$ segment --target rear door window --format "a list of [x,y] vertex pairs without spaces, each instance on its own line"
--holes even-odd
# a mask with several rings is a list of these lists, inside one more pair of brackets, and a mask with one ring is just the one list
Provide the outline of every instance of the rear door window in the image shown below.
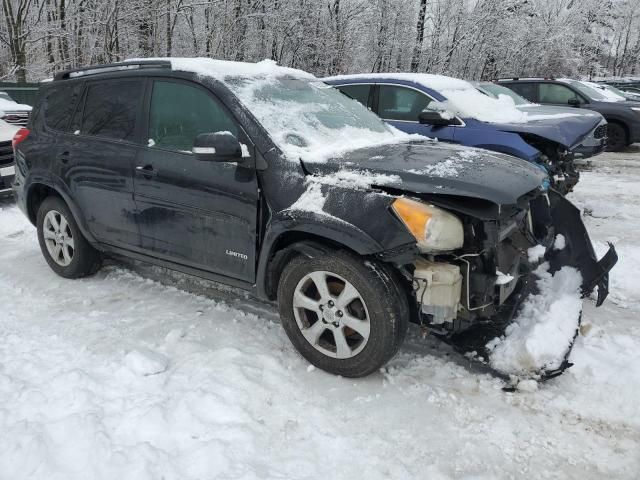
[[531,102],[537,102],[537,85],[534,83],[509,83],[504,85],[518,94]]
[[379,92],[379,98],[378,115],[385,120],[409,121],[418,122],[420,113],[426,109],[433,100],[433,99],[424,93],[410,88],[390,85],[380,85]]
[[345,85],[337,87],[340,91],[349,97],[360,102],[360,103],[369,108],[371,107],[370,100],[370,96],[372,88],[372,85],[362,85]]
[[69,125],[71,117],[81,96],[83,87],[83,83],[74,83],[72,84],[62,85],[54,87],[48,89],[43,104],[44,118],[46,126],[51,129],[65,132],[69,130]]
[[133,79],[101,82],[89,85],[84,104],[81,132],[84,135],[89,135],[116,140],[131,141],[135,140],[137,120],[140,107],[144,92],[144,84],[142,79]]
[[161,81],[155,81],[152,96],[149,115],[149,129],[148,136],[149,146],[181,151],[191,151],[196,136],[203,133],[229,132],[238,137],[239,127],[224,106],[204,89],[181,82]]

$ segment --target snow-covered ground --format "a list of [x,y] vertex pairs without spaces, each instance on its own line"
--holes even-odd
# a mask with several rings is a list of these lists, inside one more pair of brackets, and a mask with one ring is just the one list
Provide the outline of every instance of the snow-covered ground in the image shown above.
[[615,241],[621,258],[612,275],[610,300],[598,310],[587,300],[583,332],[571,356],[576,365],[564,375],[531,392],[504,393],[501,381],[471,371],[445,347],[412,331],[400,354],[380,373],[355,381],[329,375],[309,367],[293,349],[279,325],[274,309],[243,296],[211,288],[210,284],[139,265],[132,270],[116,264],[108,265],[94,277],[74,282],[55,277],[40,254],[34,229],[11,202],[0,202],[0,479],[232,479],[326,479],[565,478],[637,478],[640,469],[640,174],[640,147],[623,154],[603,154],[583,176],[573,200],[587,212],[586,222],[599,250],[604,251],[606,241]]

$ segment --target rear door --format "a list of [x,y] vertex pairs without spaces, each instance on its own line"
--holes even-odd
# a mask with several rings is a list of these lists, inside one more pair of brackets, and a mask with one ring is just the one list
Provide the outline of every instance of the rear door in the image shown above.
[[198,134],[229,131],[244,144],[245,155],[253,156],[254,148],[237,121],[220,101],[209,91],[196,83],[172,79],[156,79],[151,82],[147,102],[148,117],[146,131],[146,143],[136,160],[135,199],[139,211],[138,220],[144,253],[177,263],[249,282],[254,282],[257,239],[256,226],[259,193],[255,168],[228,163],[198,161],[191,152],[194,140]]
[[436,126],[421,124],[419,120],[419,114],[428,107],[435,100],[425,93],[414,88],[398,85],[378,84],[378,101],[374,111],[386,122],[407,133],[415,133],[433,138],[438,138],[444,141],[454,141],[455,127],[449,126]]
[[104,243],[124,248],[138,247],[139,243],[139,234],[135,218],[135,204],[133,198],[133,173],[134,160],[139,149],[140,126],[145,80],[138,78],[129,78],[88,82],[82,102],[71,123],[64,148],[56,152],[57,160],[65,164],[70,188],[86,220],[90,231],[96,239]]

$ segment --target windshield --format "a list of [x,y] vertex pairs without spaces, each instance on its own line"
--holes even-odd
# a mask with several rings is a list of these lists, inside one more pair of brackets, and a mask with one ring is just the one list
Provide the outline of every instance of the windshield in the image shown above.
[[383,144],[404,142],[413,138],[387,125],[378,117],[356,100],[351,99],[337,90],[318,80],[268,76],[263,78],[226,78],[225,82],[267,131],[270,136],[288,158],[321,161],[353,149]]
[[586,85],[579,81],[571,80],[567,80],[566,82],[574,87],[578,90],[584,95],[588,97],[589,99],[597,101],[608,101],[607,96],[595,89],[590,87]]
[[499,95],[505,95],[510,97],[514,102],[516,106],[531,105],[531,102],[518,94],[512,90],[506,87],[499,85],[491,83],[483,83],[478,85],[478,89],[484,93],[489,95],[495,98],[499,98]]
[[617,95],[623,98],[624,99],[626,99],[627,95],[627,93],[613,86],[609,85],[603,85],[604,88]]

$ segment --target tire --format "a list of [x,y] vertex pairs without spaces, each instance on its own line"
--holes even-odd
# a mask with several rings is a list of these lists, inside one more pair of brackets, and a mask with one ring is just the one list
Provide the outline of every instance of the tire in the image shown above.
[[[407,297],[394,273],[384,265],[369,261],[348,253],[339,251],[313,258],[298,256],[285,266],[278,285],[278,299],[280,315],[285,332],[299,353],[313,365],[328,372],[346,377],[363,377],[379,369],[396,354],[404,340],[408,328],[409,312]],[[327,287],[321,295],[322,283]],[[340,298],[343,293],[347,298]]]
[[628,142],[627,133],[625,129],[621,124],[615,123],[609,123],[607,129],[608,138],[607,141],[607,151],[618,152],[622,150],[627,146]]
[[41,204],[37,213],[37,226],[38,238],[41,250],[46,261],[53,271],[64,278],[80,278],[94,273],[99,269],[101,262],[100,253],[89,244],[80,231],[74,218],[65,202],[58,197],[49,196]]

